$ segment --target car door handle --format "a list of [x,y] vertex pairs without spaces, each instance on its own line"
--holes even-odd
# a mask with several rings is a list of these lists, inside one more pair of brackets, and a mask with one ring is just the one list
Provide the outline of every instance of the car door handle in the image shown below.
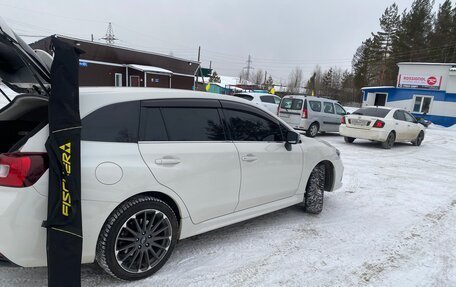
[[249,155],[242,156],[242,160],[248,162],[253,162],[257,160],[257,159],[258,158],[253,155],[249,154]]
[[175,165],[180,163],[182,162],[178,159],[170,158],[163,158],[155,160],[155,163],[158,165]]
[[396,123],[394,124],[399,125],[399,123]]

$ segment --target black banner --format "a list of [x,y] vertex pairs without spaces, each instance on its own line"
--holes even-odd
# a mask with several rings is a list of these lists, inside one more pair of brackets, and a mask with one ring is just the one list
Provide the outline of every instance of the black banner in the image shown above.
[[49,138],[45,145],[49,158],[49,181],[48,214],[47,220],[42,225],[47,228],[47,253],[48,275],[48,287],[79,287],[81,283],[82,229],[81,203],[80,152],[81,122],[79,111],[79,90],[78,75],[80,50],[54,37],[52,41],[54,53],[54,58],[51,69],[51,95],[49,101]]

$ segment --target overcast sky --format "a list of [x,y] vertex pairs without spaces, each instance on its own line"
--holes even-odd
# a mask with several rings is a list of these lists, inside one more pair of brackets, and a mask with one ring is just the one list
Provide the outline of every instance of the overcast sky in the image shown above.
[[[96,0],[61,1],[55,0],[0,0],[0,14],[18,34],[25,35],[45,36],[57,33],[87,39],[93,34],[96,40],[102,38],[107,30],[108,22],[112,22],[115,36],[119,39],[117,45],[163,53],[196,60],[198,47],[202,47],[201,59],[204,66],[209,66],[209,60],[220,75],[237,76],[246,64],[249,53],[252,57],[252,66],[256,69],[267,70],[277,82],[286,81],[291,70],[297,66],[301,67],[307,77],[318,63],[324,68],[332,66],[350,68],[353,54],[364,39],[379,29],[379,18],[387,6],[391,5],[395,1],[371,0],[319,0],[315,1],[297,0],[147,0],[140,1]],[[397,0],[400,10],[410,7],[413,0]],[[28,42],[33,42],[39,38],[23,37]],[[436,7],[444,0],[436,0]]]

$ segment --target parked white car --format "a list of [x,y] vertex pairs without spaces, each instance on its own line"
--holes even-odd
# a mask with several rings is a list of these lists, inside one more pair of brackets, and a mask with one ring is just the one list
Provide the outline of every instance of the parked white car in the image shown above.
[[308,137],[315,137],[320,132],[339,132],[340,118],[347,114],[344,108],[334,100],[311,96],[299,96],[289,95],[282,98],[278,112],[278,116],[295,129],[305,130]]
[[[302,137],[277,117],[251,103],[236,97],[169,89],[125,88],[106,87],[102,88],[80,88],[79,99],[82,122],[81,159],[81,197],[83,228],[83,240],[82,263],[98,262],[102,268],[115,277],[126,280],[137,280],[149,276],[161,268],[169,258],[178,240],[199,234],[300,203],[306,212],[317,213],[322,212],[324,191],[333,191],[341,186],[343,167],[338,150],[329,144]],[[0,111],[0,257],[24,267],[45,266],[47,262],[46,253],[46,230],[41,223],[47,219],[49,180],[48,160],[45,144],[49,136],[48,117],[48,97],[38,94],[47,88],[52,93],[49,56],[46,62],[23,42],[6,40],[18,35],[4,36],[6,28],[0,24],[0,79],[20,95]]]
[[417,122],[414,116],[408,112],[402,109],[386,107],[364,107],[357,110],[350,115],[342,117],[339,131],[347,143],[353,143],[355,139],[364,139],[381,142],[383,148],[389,149],[393,146],[395,142],[410,142],[416,146],[420,146],[425,136],[425,127]]
[[277,110],[281,100],[281,98],[275,95],[264,93],[237,93],[233,95],[235,96],[250,101],[255,104],[265,109],[274,114],[277,114]]

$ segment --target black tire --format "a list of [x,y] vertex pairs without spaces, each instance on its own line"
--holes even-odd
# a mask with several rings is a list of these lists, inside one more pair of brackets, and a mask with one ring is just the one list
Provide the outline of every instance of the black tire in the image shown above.
[[390,132],[386,140],[387,141],[385,141],[381,143],[383,148],[386,149],[391,149],[394,145],[396,137],[395,133],[394,132]]
[[103,227],[98,240],[96,254],[96,259],[99,265],[109,274],[119,279],[130,281],[143,279],[149,277],[160,269],[166,262],[169,258],[178,240],[178,222],[175,213],[165,202],[150,196],[138,196],[130,199],[118,207],[113,211]]
[[356,138],[348,137],[344,137],[344,141],[347,143],[353,143]]
[[315,167],[311,173],[306,188],[306,192],[304,196],[303,207],[305,212],[313,214],[319,214],[323,210],[324,192],[325,181],[326,171],[324,164],[320,164]]
[[424,139],[424,132],[422,131],[421,130],[417,137],[413,142],[412,140],[412,144],[415,146],[420,146],[422,142]]
[[318,134],[319,130],[319,124],[317,122],[313,122],[315,123],[312,123],[306,131],[306,136],[308,137],[312,137],[312,138],[316,136]]

